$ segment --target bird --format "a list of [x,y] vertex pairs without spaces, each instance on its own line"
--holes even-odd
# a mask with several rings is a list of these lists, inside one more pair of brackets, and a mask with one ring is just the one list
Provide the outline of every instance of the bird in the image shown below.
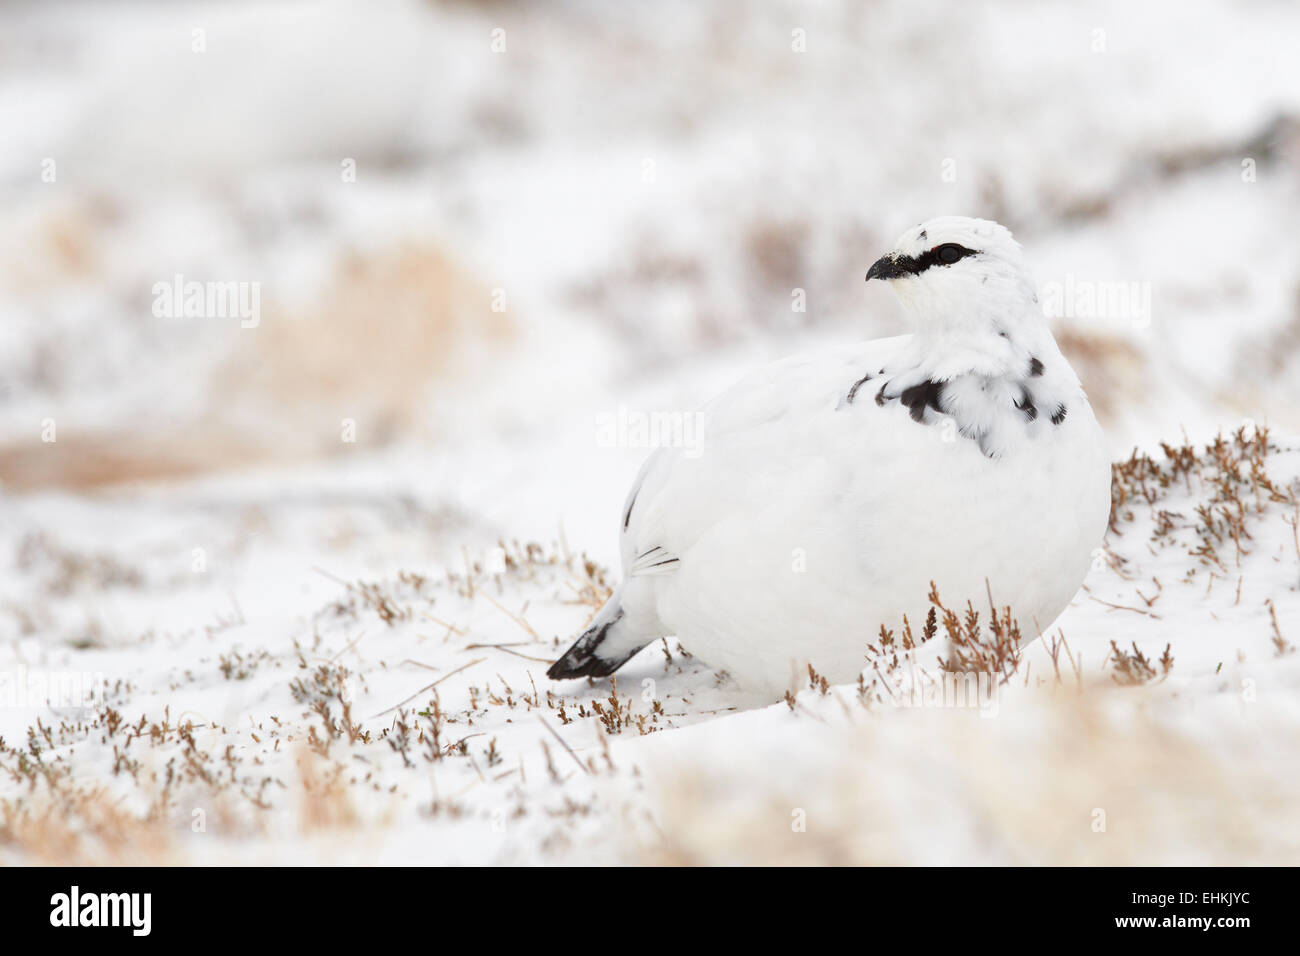
[[652,642],[673,635],[688,653],[747,689],[775,700],[806,685],[809,665],[831,684],[853,683],[866,667],[866,649],[882,628],[925,619],[932,586],[949,608],[1008,606],[1026,642],[1042,634],[1074,598],[1098,554],[1109,519],[1111,471],[1103,433],[1078,377],[1054,340],[1019,244],[1007,228],[990,220],[944,215],[908,229],[865,275],[890,286],[914,328],[910,334],[865,341],[779,361],[747,375],[702,407],[699,447],[658,447],[642,465],[618,518],[622,580],[582,633],[546,672],[554,680],[608,676]]

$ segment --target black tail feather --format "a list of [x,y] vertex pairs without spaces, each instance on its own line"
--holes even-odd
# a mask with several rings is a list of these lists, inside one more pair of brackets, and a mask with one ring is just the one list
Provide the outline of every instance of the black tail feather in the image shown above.
[[623,615],[621,608],[613,618],[583,633],[565,653],[551,665],[547,672],[549,678],[556,680],[588,676],[601,677],[610,675],[635,655],[636,651],[613,659],[607,659],[599,656],[599,650],[608,635],[609,630]]

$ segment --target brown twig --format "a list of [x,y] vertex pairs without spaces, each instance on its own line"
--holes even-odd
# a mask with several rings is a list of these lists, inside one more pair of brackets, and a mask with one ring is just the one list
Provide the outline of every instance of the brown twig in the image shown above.
[[487,658],[479,658],[464,665],[444,675],[430,684],[422,688],[396,704],[374,715],[369,719],[374,719],[399,708],[413,699],[432,689],[445,680],[466,669],[484,661]]

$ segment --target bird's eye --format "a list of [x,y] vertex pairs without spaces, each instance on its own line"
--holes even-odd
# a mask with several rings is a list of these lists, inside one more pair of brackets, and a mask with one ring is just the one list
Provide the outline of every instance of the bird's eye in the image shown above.
[[946,264],[953,264],[972,252],[964,247],[956,243],[947,243],[936,247],[935,254],[939,263]]

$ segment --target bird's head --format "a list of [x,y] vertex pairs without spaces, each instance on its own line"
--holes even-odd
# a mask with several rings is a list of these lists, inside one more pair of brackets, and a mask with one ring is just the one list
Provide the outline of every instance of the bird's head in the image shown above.
[[966,329],[1000,322],[1024,320],[1031,313],[1040,315],[1034,285],[1021,256],[1020,246],[1005,227],[993,221],[954,216],[933,218],[904,232],[891,251],[877,260],[866,274],[866,280],[878,279],[888,282],[922,331]]

